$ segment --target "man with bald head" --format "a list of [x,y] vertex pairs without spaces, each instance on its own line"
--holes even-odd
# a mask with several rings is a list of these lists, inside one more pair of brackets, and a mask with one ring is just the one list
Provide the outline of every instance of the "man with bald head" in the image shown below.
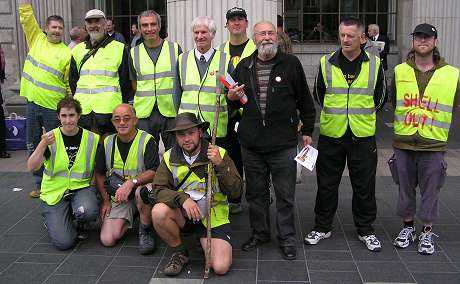
[[[252,55],[240,61],[233,74],[234,79],[242,85],[233,85],[228,92],[228,98],[232,107],[237,108],[243,107],[243,113],[238,129],[238,137],[242,147],[243,164],[246,177],[246,198],[249,204],[249,214],[252,234],[248,241],[242,245],[242,250],[249,251],[256,249],[259,245],[270,241],[271,236],[269,207],[270,203],[269,181],[271,175],[276,197],[278,239],[282,257],[289,260],[296,259],[296,234],[294,216],[296,170],[296,164],[294,160],[297,150],[297,127],[300,118],[303,124],[301,130],[304,145],[310,144],[315,120],[315,110],[301,63],[295,56],[284,53],[278,49],[277,34],[276,29],[272,23],[263,21],[256,24],[253,29],[253,38],[257,48]],[[247,95],[247,104],[241,104],[239,100],[243,92]]]
[[[96,185],[103,199],[100,212],[102,221],[102,226],[100,235],[101,243],[105,246],[114,246],[117,242],[133,224],[134,215],[138,210],[140,219],[139,226],[139,249],[141,254],[151,254],[155,248],[155,236],[150,215],[151,206],[143,203],[140,197],[140,190],[143,186],[152,182],[159,164],[159,160],[156,143],[153,137],[146,132],[136,128],[137,118],[134,108],[128,104],[119,104],[113,111],[111,120],[117,132],[106,137],[103,144],[99,146],[96,156]],[[111,174],[117,176],[123,181],[114,188],[104,184]]]

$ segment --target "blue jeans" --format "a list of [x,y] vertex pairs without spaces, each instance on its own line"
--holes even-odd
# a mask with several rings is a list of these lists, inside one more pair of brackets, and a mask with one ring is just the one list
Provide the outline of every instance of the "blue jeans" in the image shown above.
[[42,201],[40,205],[43,218],[53,245],[60,250],[65,250],[71,248],[75,245],[77,237],[77,230],[74,224],[74,220],[78,222],[88,222],[97,220],[99,210],[95,187],[87,187],[77,191],[67,200],[62,199],[61,201],[54,205],[48,205]]
[[[39,143],[41,139],[42,131],[42,127],[49,131],[59,126],[59,123],[56,110],[45,108],[36,104],[32,102],[27,102],[27,109],[26,107],[27,117],[26,125],[27,131],[27,147],[29,154],[32,154],[35,149]],[[36,184],[37,188],[40,188],[42,178],[43,170],[43,166],[38,170],[33,172],[34,179]]]

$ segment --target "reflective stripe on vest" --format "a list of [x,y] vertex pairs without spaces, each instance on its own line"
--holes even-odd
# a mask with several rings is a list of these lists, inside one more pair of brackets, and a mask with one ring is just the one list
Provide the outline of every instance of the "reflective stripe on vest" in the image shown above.
[[[226,196],[220,192],[217,176],[214,173],[212,180],[213,196],[211,212],[211,226],[212,228],[229,223],[229,208]],[[186,193],[195,201],[201,200],[202,202],[206,202],[207,179],[207,175],[200,179],[193,171],[178,190]],[[186,165],[171,164],[170,159],[171,149],[164,153],[163,158],[168,169],[171,173],[173,178],[174,187],[185,178],[190,168]],[[223,158],[226,152],[225,149],[219,147],[219,153]],[[194,167],[209,167],[205,164],[203,165],[197,165]],[[206,227],[206,218],[202,218],[202,222]]]
[[83,130],[82,136],[79,148],[73,164],[69,169],[69,158],[66,152],[62,135],[60,129],[56,127],[53,131],[56,138],[55,143],[49,146],[50,156],[44,163],[44,168],[43,177],[41,185],[41,193],[40,198],[49,205],[54,205],[60,201],[66,190],[74,190],[90,186],[94,168],[94,163],[99,136],[98,135],[84,129]]
[[375,106],[373,98],[380,62],[375,56],[367,54],[370,61],[362,61],[361,70],[358,76],[349,87],[340,68],[331,64],[329,61],[334,53],[321,57],[321,69],[326,88],[324,103],[320,118],[320,131],[321,135],[337,138],[341,137],[346,131],[349,124],[354,135],[358,137],[366,137],[375,135],[375,123],[376,119]]
[[102,114],[112,113],[113,109],[122,102],[122,97],[119,79],[118,69],[122,63],[125,46],[121,43],[114,40],[99,48],[95,54],[87,59],[87,60],[82,66],[81,61],[88,52],[85,41],[74,47],[72,51],[73,57],[77,66],[81,66],[80,75],[74,96],[81,103],[83,116],[92,112]]
[[37,61],[29,54],[28,56],[27,54],[26,60],[36,67],[41,69],[46,72],[48,72],[52,74],[58,78],[59,80],[63,80],[64,78],[64,74],[60,71],[41,63]]
[[134,99],[134,105],[138,118],[145,118],[149,117],[156,103],[159,111],[163,116],[170,117],[176,117],[176,108],[173,98],[177,83],[177,74],[176,69],[177,61],[178,45],[172,42],[167,41],[163,41],[159,55],[156,63],[153,63],[149,56],[143,43],[131,49],[131,55],[133,59],[134,68],[137,76],[137,88]]
[[406,63],[395,66],[396,101],[394,130],[395,134],[407,136],[413,135],[418,132],[419,135],[425,138],[445,142],[448,140],[449,130],[451,126],[453,106],[460,71],[456,68],[448,65],[436,69],[428,83],[423,94],[420,94],[414,69]]
[[28,74],[24,72],[22,72],[22,78],[27,80],[29,81],[36,86],[51,91],[57,92],[64,95],[66,94],[66,90],[57,86],[49,85],[36,80],[31,76]]
[[71,90],[68,87],[68,78],[67,78],[71,57],[70,49],[63,43],[50,43],[44,34],[40,34],[35,39],[28,52],[24,62],[19,89],[20,95],[26,98],[28,102],[32,102],[47,109],[56,110],[58,102]]
[[[186,112],[191,112],[198,116],[201,120],[208,121],[211,126],[209,132],[214,126],[214,112],[216,108],[216,93],[218,90],[223,91],[222,85],[219,79],[219,75],[224,75],[227,70],[227,55],[219,50],[215,50],[215,52],[210,60],[208,68],[204,77],[201,81],[193,50],[191,51],[181,54],[179,61],[180,63],[180,79],[183,92],[179,109],[179,113]],[[227,133],[228,115],[228,111],[225,96],[221,94],[220,101],[219,116],[217,130],[217,137],[225,137]]]
[[[117,152],[119,157],[118,147],[115,148],[114,158],[113,171],[122,176],[132,178],[130,177],[134,177],[145,170],[144,157],[144,153],[145,147],[150,138],[153,139],[151,135],[146,132],[141,130],[137,130],[138,132],[135,137],[130,147],[127,158],[124,164],[121,158],[117,161]],[[109,171],[112,163],[111,156],[112,158],[112,147],[114,147],[113,142],[116,134],[108,135],[105,141],[105,153],[106,165]],[[121,167],[117,168],[117,163],[123,164],[125,165]]]

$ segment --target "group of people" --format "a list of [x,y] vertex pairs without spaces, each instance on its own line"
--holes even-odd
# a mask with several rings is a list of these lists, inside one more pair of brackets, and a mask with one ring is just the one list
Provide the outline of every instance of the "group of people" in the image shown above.
[[[294,217],[297,149],[299,131],[304,146],[311,145],[316,116],[314,100],[321,106],[317,169],[318,189],[315,208],[315,227],[304,238],[305,244],[314,245],[330,236],[338,201],[338,190],[344,167],[348,165],[353,191],[352,211],[359,238],[370,251],[380,251],[381,245],[372,226],[376,217],[375,182],[377,155],[375,136],[377,111],[384,106],[387,96],[385,74],[379,57],[364,51],[362,45],[365,41],[363,24],[356,17],[342,20],[339,26],[340,49],[321,58],[313,94],[309,90],[302,65],[298,58],[279,49],[277,29],[270,21],[260,21],[253,26],[253,39],[247,37],[248,18],[244,9],[236,7],[227,11],[225,18],[230,40],[215,48],[211,45],[216,33],[216,23],[208,16],[199,16],[192,21],[191,29],[195,48],[184,53],[178,43],[160,38],[161,16],[151,9],[138,15],[138,26],[142,40],[130,49],[109,35],[105,13],[95,8],[85,14],[85,28],[89,38],[70,49],[61,42],[65,23],[60,16],[48,16],[44,33],[40,30],[28,0],[20,0],[19,12],[29,48],[22,75],[20,94],[27,99],[29,167],[36,179],[43,219],[53,244],[63,250],[73,247],[100,220],[100,241],[105,246],[113,246],[135,223],[135,217],[139,216],[139,250],[141,254],[153,253],[158,236],[174,251],[164,270],[165,275],[178,275],[189,260],[188,250],[182,239],[183,233],[195,233],[206,252],[207,219],[211,225],[211,266],[216,274],[226,274],[232,263],[230,213],[240,212],[244,173],[251,233],[241,250],[251,251],[271,240],[270,209],[272,184],[276,199],[276,227],[281,256],[288,260],[296,259],[298,243]],[[445,172],[444,154],[458,82],[458,70],[444,62],[436,49],[437,33],[433,25],[423,24],[416,27],[413,34],[413,48],[407,61],[395,67],[394,101],[395,105],[395,167],[400,189],[398,212],[405,225],[393,244],[406,248],[415,238],[415,186],[421,187],[422,201],[419,216],[424,226],[420,237],[419,252],[430,254],[434,251],[431,226],[436,217],[439,192]],[[237,82],[225,88],[221,80],[228,74]],[[159,158],[160,137],[167,151]],[[209,182],[213,198],[208,201],[206,191]],[[208,181],[209,164],[213,170]],[[216,145],[211,144],[213,131]]]

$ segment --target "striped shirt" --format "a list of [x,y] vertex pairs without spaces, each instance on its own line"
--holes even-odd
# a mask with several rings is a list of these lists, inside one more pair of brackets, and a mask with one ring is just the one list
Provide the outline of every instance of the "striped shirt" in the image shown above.
[[272,68],[274,65],[274,61],[272,60],[266,61],[262,61],[259,59],[257,59],[256,68],[256,73],[258,89],[258,102],[263,118],[265,118],[265,114],[267,102],[267,91],[269,80],[270,73]]

